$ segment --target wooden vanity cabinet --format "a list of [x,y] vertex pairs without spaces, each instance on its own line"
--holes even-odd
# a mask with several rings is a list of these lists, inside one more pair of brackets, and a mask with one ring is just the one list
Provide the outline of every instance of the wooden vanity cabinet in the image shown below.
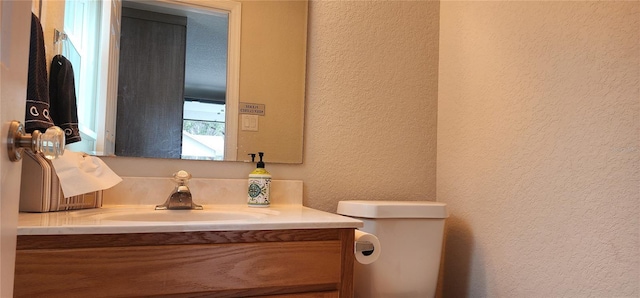
[[128,234],[57,235],[18,235],[14,297],[133,297],[137,296],[192,297],[353,297],[354,233],[352,229],[315,229],[293,230],[187,232]]

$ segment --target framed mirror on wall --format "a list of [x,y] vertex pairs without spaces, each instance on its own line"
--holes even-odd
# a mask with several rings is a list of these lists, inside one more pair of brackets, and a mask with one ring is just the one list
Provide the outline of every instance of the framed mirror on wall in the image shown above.
[[[95,30],[98,44],[95,61],[95,96],[78,96],[79,119],[95,129],[84,129],[83,142],[70,149],[101,155],[236,161],[247,159],[249,153],[265,152],[270,163],[302,163],[308,1],[296,1],[103,1],[62,1],[45,1],[41,19],[46,31],[61,28],[66,31],[64,20],[70,18],[78,22],[78,6],[88,10],[87,3],[100,3],[95,27],[85,26],[84,31]],[[59,5],[65,6],[72,2],[76,13],[65,10],[61,22]],[[78,87],[85,86],[92,78],[82,75]],[[94,107],[85,112],[81,101],[91,102]],[[73,69],[88,67],[88,63],[81,63]],[[84,10],[81,15],[90,15]]]

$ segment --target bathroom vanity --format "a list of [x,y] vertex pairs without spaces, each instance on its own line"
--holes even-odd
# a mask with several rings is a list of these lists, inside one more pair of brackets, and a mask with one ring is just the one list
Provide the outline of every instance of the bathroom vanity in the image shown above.
[[198,297],[353,297],[354,229],[363,225],[361,221],[296,205],[278,205],[263,209],[234,205],[228,206],[205,206],[212,214],[188,220],[189,214],[197,211],[165,211],[169,217],[150,211],[153,206],[107,206],[97,209],[35,214],[20,213],[17,246],[14,297],[120,297],[143,296]]

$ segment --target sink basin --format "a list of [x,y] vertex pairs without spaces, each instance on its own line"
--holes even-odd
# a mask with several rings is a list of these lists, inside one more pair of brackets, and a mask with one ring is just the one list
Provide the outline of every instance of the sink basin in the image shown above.
[[244,220],[257,219],[267,216],[265,214],[237,211],[194,210],[155,210],[151,211],[144,211],[123,213],[107,214],[103,214],[99,216],[101,220],[108,221],[125,221],[148,222],[205,222],[221,221]]

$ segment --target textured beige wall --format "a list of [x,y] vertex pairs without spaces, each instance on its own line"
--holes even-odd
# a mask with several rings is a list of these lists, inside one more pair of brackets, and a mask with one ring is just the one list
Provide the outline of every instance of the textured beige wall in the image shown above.
[[[303,179],[305,188],[305,205],[328,211],[335,211],[338,201],[344,199],[435,200],[435,174],[439,3],[428,1],[311,1],[309,7],[307,74],[304,153],[303,165],[266,164],[274,179]],[[248,163],[230,162],[213,162],[104,157],[105,161],[119,174],[125,176],[169,176],[180,168],[190,171],[194,177],[227,178],[245,178],[254,166]]]
[[581,2],[441,2],[438,121],[437,198],[448,204],[452,216],[449,221],[446,248],[444,295],[448,297],[640,297],[639,227],[640,207],[640,2]]
[[[47,66],[47,70],[49,69],[51,61],[56,54],[63,49],[60,45],[55,46],[53,42],[54,38],[54,29],[58,29],[59,31],[63,31],[64,25],[65,2],[58,0],[43,0],[42,3],[41,11],[40,10],[40,1],[32,1],[32,10],[36,16],[38,16],[40,20],[44,36]],[[39,15],[40,12],[43,15]]]
[[306,191],[305,201],[309,206],[334,211],[338,201],[343,199],[402,200],[435,200],[435,174],[439,3],[422,1],[319,1],[312,4],[310,12],[308,83],[304,171],[303,175]]

